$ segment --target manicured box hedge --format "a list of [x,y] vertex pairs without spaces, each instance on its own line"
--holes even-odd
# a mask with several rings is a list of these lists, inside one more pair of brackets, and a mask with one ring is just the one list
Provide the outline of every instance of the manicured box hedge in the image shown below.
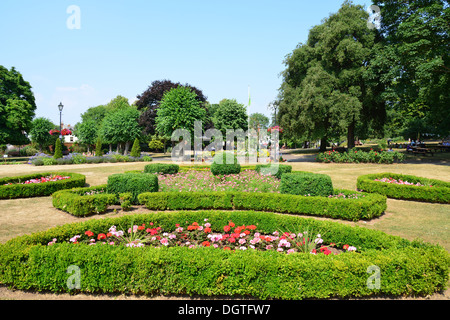
[[[265,211],[295,214],[310,215],[355,221],[365,219],[371,219],[382,215],[387,208],[385,196],[376,194],[362,193],[365,196],[358,199],[340,199],[316,196],[302,196],[285,194],[269,193],[225,192],[159,192],[155,193],[143,193],[138,196],[139,202],[151,210],[165,210],[170,209],[174,210],[189,209],[227,209],[246,210]],[[344,190],[334,190],[335,194],[341,193],[349,195],[355,193],[354,191]]]
[[[448,252],[440,246],[414,241],[410,241],[375,230],[327,221],[268,213],[240,212],[201,211],[197,212],[178,212],[128,215],[117,218],[93,219],[83,222],[64,225],[30,235],[20,236],[0,245],[0,283],[18,289],[55,292],[133,294],[158,295],[162,294],[254,297],[260,299],[285,299],[334,298],[419,295],[424,296],[445,290],[449,279],[450,256]],[[272,251],[228,251],[206,247],[191,249],[184,247],[154,248],[150,247],[132,248],[105,245],[69,244],[68,239],[89,230],[97,234],[107,232],[112,225],[122,228],[153,222],[154,226],[161,226],[166,232],[173,232],[177,223],[185,227],[194,222],[202,223],[206,217],[211,224],[212,232],[222,232],[220,228],[231,220],[237,225],[256,224],[258,232],[269,234],[276,230],[280,231],[303,232],[306,228],[320,231],[324,242],[335,242],[339,248],[346,243],[357,247],[357,252],[348,252],[335,256],[318,255],[297,253],[288,255]],[[68,271],[70,266],[79,267],[80,289],[70,289],[68,283],[74,274]],[[375,275],[369,271],[374,267],[378,268],[380,275],[380,285],[377,289],[367,285],[370,277]],[[47,246],[54,238],[55,244]]]
[[[437,203],[450,203],[450,183],[439,180],[407,175],[392,173],[379,173],[360,176],[357,179],[357,188],[362,191],[381,194],[390,198]],[[417,186],[393,184],[385,182],[374,181],[374,179],[391,178],[416,183],[418,182],[425,185],[432,185],[432,187],[426,186]]]
[[178,173],[179,169],[179,165],[175,164],[155,163],[154,164],[150,164],[145,166],[144,169],[144,173],[151,173],[170,174],[174,174]]
[[[82,174],[66,172],[47,172],[43,173],[38,173],[20,176],[1,178],[0,181],[0,199],[5,199],[24,198],[33,197],[48,196],[57,191],[65,189],[69,189],[84,186],[86,182],[86,177]],[[26,181],[31,179],[35,179],[51,175],[71,176],[70,179],[42,183],[18,184],[17,183]],[[13,183],[10,185],[4,185],[8,183]]]
[[125,173],[121,174],[113,174],[108,177],[106,192],[113,194],[126,193],[130,192],[133,196],[131,200],[132,203],[138,203],[137,196],[142,193],[147,192],[157,192],[159,188],[158,183],[158,178],[155,174],[129,173]]
[[[267,171],[271,173],[271,174],[279,179],[280,179],[282,174],[286,173],[290,173],[292,170],[292,166],[283,164],[277,164],[267,164],[263,165],[259,164],[255,167],[256,172],[261,173],[265,173],[264,169],[268,169]],[[276,171],[276,172],[273,171],[277,170]]]
[[[223,153],[224,154],[219,154],[215,156],[214,160],[210,167],[210,169],[213,175],[220,175],[239,174],[241,171],[241,167],[238,161],[236,156],[234,155]],[[229,163],[231,158],[233,163]]]
[[[52,203],[55,208],[62,210],[76,216],[81,217],[103,213],[107,210],[108,206],[115,205],[118,201],[118,196],[115,194],[107,194],[106,191],[107,185],[102,185],[98,186],[85,188],[77,188],[70,190],[63,190],[56,192],[52,195]],[[103,193],[95,193],[103,189]],[[86,195],[87,192],[90,195]]]
[[284,194],[304,195],[319,196],[327,196],[333,193],[333,187],[331,177],[327,175],[307,172],[295,172],[291,173],[286,173],[281,176],[280,187],[280,192]]

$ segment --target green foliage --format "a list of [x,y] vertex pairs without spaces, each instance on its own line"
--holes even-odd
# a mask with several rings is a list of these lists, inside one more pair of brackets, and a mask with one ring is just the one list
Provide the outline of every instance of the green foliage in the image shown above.
[[107,114],[103,120],[101,128],[99,133],[105,143],[111,144],[116,143],[123,143],[133,141],[140,136],[141,132],[138,122],[140,112],[132,107],[127,108],[120,108]]
[[270,122],[268,117],[261,113],[252,113],[249,117],[249,127],[255,130],[258,130],[258,128],[262,130],[266,130],[269,126],[269,122]]
[[378,163],[391,164],[397,162],[404,162],[405,156],[403,153],[395,151],[378,151],[372,150],[368,152],[366,151],[353,149],[348,152],[343,152],[331,151],[320,153],[316,156],[316,161],[320,162],[329,163],[333,162],[338,163]]
[[54,144],[56,137],[49,134],[49,131],[57,127],[47,118],[40,117],[33,120],[32,125],[30,132],[31,141],[39,147],[40,151],[48,148],[49,146]]
[[23,145],[28,143],[29,141],[24,132],[29,132],[32,127],[32,121],[35,114],[36,107],[34,95],[31,89],[31,85],[23,79],[22,75],[13,66],[10,70],[0,65],[0,145],[4,144]]
[[287,173],[282,175],[281,178],[280,192],[283,194],[303,195],[320,196],[327,197],[333,194],[333,189],[332,182],[330,176],[323,174],[319,174],[307,172],[296,172],[292,173]]
[[117,196],[114,194],[106,194],[106,185],[101,185],[87,188],[77,188],[69,190],[62,190],[52,194],[52,203],[54,207],[78,217],[83,217],[106,212],[108,206],[113,205],[117,203]]
[[141,156],[141,152],[139,139],[137,137],[134,141],[131,151],[130,156],[133,157],[137,158]]
[[[58,292],[146,294],[147,295],[174,294],[220,296],[246,296],[261,299],[292,299],[335,298],[418,295],[425,296],[445,289],[449,278],[450,255],[441,247],[423,243],[413,242],[375,230],[327,221],[290,216],[282,216],[269,213],[195,211],[128,215],[116,218],[94,219],[60,226],[41,232],[12,239],[0,246],[0,283],[19,289]],[[238,225],[256,224],[258,233],[269,234],[276,230],[288,230],[295,233],[307,230],[324,230],[322,237],[326,242],[334,242],[340,247],[349,243],[357,247],[357,252],[348,252],[333,257],[301,253],[288,255],[276,252],[251,250],[231,252],[210,247],[191,249],[184,247],[162,248],[129,248],[116,246],[61,243],[88,230],[95,234],[106,233],[112,225],[126,227],[152,223],[163,228],[167,232],[174,232],[177,223],[185,227],[190,223],[203,221],[206,217],[214,232],[222,232],[221,228],[231,220]],[[70,289],[67,284],[69,275],[67,269],[69,265],[79,266],[81,273],[80,289]],[[381,276],[379,289],[372,289],[367,286],[369,266],[378,266]],[[52,246],[46,245],[56,239]]]
[[55,159],[59,159],[63,157],[62,150],[61,140],[58,137],[55,142],[54,153],[53,158]]
[[137,196],[142,193],[147,192],[157,192],[159,188],[158,185],[158,177],[152,174],[126,173],[121,174],[113,174],[108,177],[107,187],[106,191],[111,194],[130,193],[133,195],[131,201],[132,204],[138,203]]
[[197,98],[197,94],[192,89],[188,87],[179,86],[164,93],[164,94],[159,107],[157,110],[156,124],[157,132],[162,135],[171,136],[176,129],[187,129],[192,135],[194,130],[194,122],[206,120],[207,113],[205,109]]
[[179,165],[175,164],[155,163],[153,164],[149,164],[144,167],[144,172],[147,173],[172,174],[175,174],[179,172]]
[[151,151],[152,150],[159,151],[164,150],[164,144],[159,140],[152,139],[149,143],[148,145]]
[[[57,191],[65,189],[69,189],[78,187],[82,187],[85,185],[86,179],[84,175],[76,173],[58,172],[46,172],[44,173],[38,173],[22,176],[9,177],[5,178],[0,178],[0,199],[5,199],[24,198],[33,197],[48,196]],[[31,179],[35,179],[51,175],[69,176],[72,178],[63,180],[46,182],[44,183],[17,184]],[[13,183],[10,185],[4,185],[9,183]]]
[[[194,210],[203,209],[228,209],[266,211],[283,213],[309,215],[323,217],[354,221],[379,217],[386,209],[386,197],[378,194],[362,194],[356,199],[333,198],[318,196],[300,196],[287,194],[267,193],[235,192],[158,192],[156,193],[144,193],[138,196],[138,200],[150,210],[175,210],[190,209]],[[339,194],[350,195],[356,192],[348,190],[334,190],[333,194]]]
[[227,129],[237,130],[241,129],[245,132],[248,128],[248,117],[246,109],[244,105],[239,103],[234,99],[223,99],[219,104],[219,106],[214,115],[214,127],[222,132],[225,137]]
[[119,196],[119,201],[121,206],[124,211],[128,211],[130,208],[132,203],[133,195],[132,193],[128,192],[126,193],[120,193]]
[[278,164],[264,164],[266,165],[257,164],[255,168],[256,172],[260,173],[264,173],[266,172],[271,174],[279,179],[281,179],[282,174],[286,173],[290,173],[292,170],[292,166],[288,165],[280,164],[276,163]]
[[[366,192],[376,193],[384,195],[390,198],[428,202],[450,204],[450,183],[439,180],[407,175],[392,173],[378,173],[359,176],[357,180],[357,188]],[[402,185],[374,180],[382,178],[391,178],[397,180],[407,181],[414,184],[419,183],[424,185],[422,186]]]
[[101,157],[103,155],[102,146],[102,141],[100,137],[99,136],[96,143],[95,156],[97,157]]
[[235,155],[230,153],[225,152],[223,153],[219,153],[215,155],[214,160],[210,167],[213,175],[218,175],[239,174],[241,171],[241,167]]

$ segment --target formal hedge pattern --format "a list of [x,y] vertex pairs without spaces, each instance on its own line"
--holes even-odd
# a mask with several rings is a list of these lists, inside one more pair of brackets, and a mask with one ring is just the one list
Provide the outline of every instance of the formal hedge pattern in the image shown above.
[[[86,183],[86,177],[82,174],[66,172],[47,172],[43,173],[38,173],[21,176],[8,177],[0,179],[0,199],[5,199],[24,198],[35,197],[48,196],[59,190],[68,189],[79,187],[83,187]],[[19,184],[21,182],[32,179],[39,179],[39,178],[52,175],[69,176],[70,179],[41,183]]]
[[[204,211],[194,212],[187,212],[127,215],[117,218],[93,219],[83,222],[68,224],[30,235],[20,236],[0,245],[0,283],[19,289],[31,289],[39,291],[82,293],[115,293],[157,295],[162,294],[219,296],[247,296],[262,299],[296,299],[319,298],[372,297],[382,295],[400,296],[409,295],[428,295],[445,289],[449,278],[450,257],[447,251],[440,246],[414,241],[410,241],[375,230],[308,218],[278,215],[270,213]],[[123,246],[96,245],[63,243],[75,235],[89,230],[96,234],[106,232],[112,225],[127,226],[153,223],[169,232],[175,231],[175,224],[187,225],[207,218],[215,232],[222,232],[213,228],[227,224],[230,220],[239,225],[255,224],[259,232],[269,234],[276,230],[288,230],[294,232],[303,232],[305,228],[321,230],[323,241],[336,243],[339,247],[350,242],[358,250],[334,256],[306,254],[301,253],[288,255],[273,251],[240,250],[231,252],[210,247],[191,249],[185,247],[159,248],[148,247],[130,248]],[[71,274],[69,267],[79,268],[79,287],[69,286]],[[370,278],[374,270],[378,270],[380,277],[378,287]]]
[[[386,209],[386,197],[382,195],[363,193],[356,199],[342,198],[333,198],[317,196],[302,196],[285,194],[267,193],[232,192],[158,192],[156,193],[143,193],[138,196],[139,202],[151,210],[178,210],[189,209],[193,210],[208,209],[229,209],[244,210],[267,211],[281,213],[311,215],[346,220],[355,221],[365,219],[371,219],[382,215]],[[356,192],[346,190],[335,190],[335,194],[351,195]]]
[[[378,173],[359,176],[357,179],[357,188],[361,191],[381,194],[390,198],[408,200],[437,203],[442,203],[446,204],[450,203],[450,183],[439,180],[407,175],[392,173]],[[390,178],[398,180],[407,181],[414,184],[419,183],[423,185],[423,186],[390,183],[386,182],[376,181],[374,180],[383,178]]]
[[158,178],[155,174],[139,173],[125,173],[121,174],[113,174],[108,177],[106,192],[111,194],[130,193],[132,194],[131,203],[138,204],[137,196],[142,193],[147,192],[157,192],[159,188],[158,183]]

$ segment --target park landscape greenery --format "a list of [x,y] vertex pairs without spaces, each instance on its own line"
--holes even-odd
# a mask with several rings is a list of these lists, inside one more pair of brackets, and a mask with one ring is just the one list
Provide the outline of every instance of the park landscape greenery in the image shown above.
[[[111,172],[101,184],[86,186],[86,176],[81,173],[45,170],[33,174],[0,178],[0,200],[50,196],[54,212],[83,220],[12,238],[0,245],[0,283],[18,289],[78,293],[170,294],[216,296],[248,296],[266,299],[334,298],[392,296],[426,296],[446,289],[449,281],[450,254],[442,246],[418,240],[409,240],[377,230],[346,224],[371,221],[384,215],[392,198],[425,203],[450,204],[449,182],[424,177],[387,172],[358,176],[356,189],[336,188],[330,174],[293,170],[292,166],[280,164],[276,172],[265,174],[268,164],[242,165],[236,161],[221,163],[216,157],[210,165],[186,167],[162,163],[142,164],[140,170]],[[383,18],[379,29],[367,28],[368,12],[346,0],[339,11],[311,29],[307,40],[286,57],[279,97],[274,103],[274,122],[283,128],[281,138],[285,143],[321,140],[320,152],[315,159],[323,166],[344,163],[384,165],[401,163],[404,159],[402,152],[389,152],[380,148],[368,151],[353,149],[355,138],[382,138],[389,137],[418,138],[418,134],[428,133],[440,138],[449,135],[448,96],[448,3],[436,0],[428,2],[377,1]],[[164,80],[152,82],[133,105],[120,95],[107,104],[89,108],[73,130],[79,139],[78,150],[65,154],[59,139],[50,132],[58,127],[45,118],[33,118],[36,107],[30,85],[17,70],[0,67],[0,145],[10,144],[23,145],[30,139],[38,153],[28,161],[35,166],[96,163],[149,162],[152,158],[141,154],[141,147],[165,151],[170,147],[170,134],[177,129],[187,129],[193,134],[193,121],[202,121],[204,129],[215,128],[225,133],[227,129],[266,129],[272,124],[260,114],[247,115],[245,106],[230,97],[212,105],[201,90],[191,85]],[[72,264],[83,270],[80,287],[67,287],[67,268]],[[327,151],[328,142],[341,141],[344,135],[347,145],[347,152]],[[368,284],[369,271],[376,267],[382,274],[380,285]],[[101,218],[109,209],[124,215]],[[139,214],[140,209],[152,212]]]

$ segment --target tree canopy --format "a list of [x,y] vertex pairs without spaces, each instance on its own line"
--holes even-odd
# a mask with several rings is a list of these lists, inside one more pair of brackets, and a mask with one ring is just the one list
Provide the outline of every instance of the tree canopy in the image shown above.
[[32,120],[35,115],[36,105],[34,95],[31,89],[31,85],[23,79],[22,75],[13,67],[9,70],[0,65],[0,144],[17,144],[19,145],[28,143],[29,141],[26,135],[32,127]]

